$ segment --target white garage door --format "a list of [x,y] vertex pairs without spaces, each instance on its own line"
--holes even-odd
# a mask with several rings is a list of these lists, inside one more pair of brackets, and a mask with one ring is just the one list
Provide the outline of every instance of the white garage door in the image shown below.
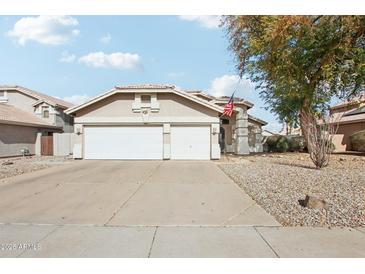
[[176,126],[171,128],[171,159],[210,159],[210,126],[191,127],[187,127],[183,126],[180,127]]
[[114,127],[85,127],[84,136],[85,159],[162,159],[163,155],[163,134],[162,127],[158,127],[116,126]]

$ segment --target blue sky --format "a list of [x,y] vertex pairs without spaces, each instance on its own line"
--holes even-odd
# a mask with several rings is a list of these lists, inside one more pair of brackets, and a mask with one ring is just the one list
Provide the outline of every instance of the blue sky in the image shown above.
[[144,83],[170,83],[184,89],[200,89],[214,95],[230,95],[235,87],[239,87],[236,95],[244,98],[256,104],[250,113],[269,122],[269,129],[280,130],[280,126],[270,112],[263,109],[263,104],[250,81],[244,80],[238,86],[232,53],[227,50],[228,43],[224,33],[218,26],[219,18],[212,16],[76,16],[52,17],[2,16],[0,20],[0,61],[0,83],[20,85],[77,103],[106,91],[117,85]]

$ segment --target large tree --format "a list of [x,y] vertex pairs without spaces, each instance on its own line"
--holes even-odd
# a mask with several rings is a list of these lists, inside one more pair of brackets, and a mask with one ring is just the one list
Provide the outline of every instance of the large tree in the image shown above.
[[328,105],[332,98],[348,98],[357,94],[364,89],[365,77],[365,16],[223,16],[222,26],[226,29],[231,48],[236,58],[238,71],[241,77],[245,75],[256,83],[262,97],[270,110],[277,114],[280,120],[285,121],[299,122],[305,139],[308,141],[308,123],[318,120],[318,114],[322,114],[328,109]]

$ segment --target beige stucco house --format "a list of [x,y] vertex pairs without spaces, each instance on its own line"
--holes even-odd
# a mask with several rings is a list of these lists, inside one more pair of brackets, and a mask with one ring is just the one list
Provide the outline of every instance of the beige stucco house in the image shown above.
[[365,90],[360,96],[353,99],[353,100],[341,103],[332,107],[331,108],[331,113],[334,117],[334,121],[337,123],[338,121],[338,129],[336,134],[333,138],[333,142],[335,146],[335,151],[338,152],[347,151],[351,151],[352,149],[350,140],[350,136],[358,131],[365,130]]
[[72,104],[51,96],[41,93],[19,86],[3,86],[0,86],[0,157],[5,157],[21,155],[27,150],[30,154],[42,154],[42,136],[49,138],[43,138],[43,153],[49,155],[52,153],[52,135],[56,132],[73,132],[73,118],[63,112],[68,108],[72,106]]
[[220,159],[221,150],[239,154],[248,154],[254,151],[262,151],[261,134],[261,127],[265,122],[247,114],[247,110],[254,105],[237,97],[235,111],[232,117],[222,117],[223,106],[229,99],[211,97],[201,92],[187,92],[170,85],[144,84],[146,85],[137,85],[119,86],[83,104],[68,109],[66,113],[74,116],[75,129],[74,148],[73,153],[75,158],[94,159],[210,159]]

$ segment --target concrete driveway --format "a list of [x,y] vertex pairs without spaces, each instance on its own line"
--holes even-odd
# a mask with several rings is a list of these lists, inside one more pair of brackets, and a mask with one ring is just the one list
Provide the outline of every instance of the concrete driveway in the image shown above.
[[15,177],[6,182],[0,182],[0,223],[67,224],[83,224],[113,226],[143,226],[224,225],[279,225],[272,216],[268,214],[237,186],[211,161],[76,161],[72,164],[54,167]]

